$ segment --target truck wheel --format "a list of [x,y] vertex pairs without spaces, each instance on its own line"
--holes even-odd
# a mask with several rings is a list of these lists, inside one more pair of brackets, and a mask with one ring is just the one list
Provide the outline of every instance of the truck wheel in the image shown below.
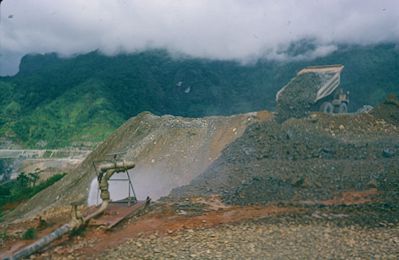
[[329,102],[325,102],[321,105],[320,110],[321,112],[328,113],[333,113],[334,107],[333,109],[333,105]]
[[346,113],[348,112],[348,108],[346,103],[341,103],[338,110],[338,113]]

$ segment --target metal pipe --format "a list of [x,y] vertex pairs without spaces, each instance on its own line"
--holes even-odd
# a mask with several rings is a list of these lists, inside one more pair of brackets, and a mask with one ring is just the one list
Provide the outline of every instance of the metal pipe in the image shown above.
[[48,235],[25,247],[18,251],[9,258],[4,259],[10,259],[15,260],[24,258],[32,254],[37,251],[46,246],[61,236],[83,225],[84,223],[83,219],[80,214],[77,210],[77,206],[75,203],[72,207],[71,216],[71,220],[69,223],[65,224]]
[[135,165],[133,162],[129,161],[118,161],[120,162],[104,163],[103,163],[97,166],[101,173],[111,169],[115,170],[115,172],[120,172],[131,169],[135,167]]
[[98,167],[100,171],[99,181],[100,191],[100,196],[103,202],[98,210],[88,216],[84,218],[85,224],[91,219],[98,216],[104,212],[107,208],[109,204],[110,200],[110,194],[108,189],[109,187],[109,181],[114,173],[126,171],[135,167],[134,162],[128,161],[120,161],[122,162],[106,163],[100,164]]
[[69,223],[68,223],[57,229],[48,235],[38,240],[32,244],[18,251],[12,256],[9,259],[15,260],[23,258],[28,256],[39,250],[49,244],[56,239],[65,234],[69,232],[74,228],[72,227],[71,227]]
[[91,219],[96,217],[102,214],[107,208],[109,204],[109,200],[103,200],[102,204],[101,204],[100,208],[91,214],[85,217],[84,218],[84,222],[86,223]]
[[110,200],[110,196],[108,188],[109,186],[108,182],[114,173],[126,171],[135,167],[135,163],[128,161],[119,161],[121,162],[109,163],[105,163],[98,166],[100,171],[99,179],[99,184],[101,192],[100,196],[103,201],[99,209],[93,213],[86,217],[82,217],[80,213],[78,212],[76,203],[73,206],[71,214],[72,218],[70,223],[65,224],[48,235],[38,240],[32,244],[18,251],[14,254],[8,259],[20,259],[28,256],[32,254],[46,246],[56,239],[65,234],[73,230],[83,226],[87,224],[89,220],[102,214],[107,208],[109,204]]

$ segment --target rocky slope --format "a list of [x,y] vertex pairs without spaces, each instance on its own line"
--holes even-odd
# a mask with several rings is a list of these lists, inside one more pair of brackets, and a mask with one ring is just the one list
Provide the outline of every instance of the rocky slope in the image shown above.
[[[92,163],[110,158],[109,153],[122,152],[119,158],[137,161],[137,168],[130,172],[140,199],[148,195],[155,198],[167,194],[170,189],[174,188],[170,195],[150,205],[140,214],[125,220],[111,231],[88,227],[83,235],[61,238],[34,257],[60,259],[72,258],[97,259],[154,259],[170,258],[181,259],[194,258],[201,259],[228,258],[234,259],[253,258],[290,258],[295,259],[327,257],[332,258],[397,258],[399,211],[397,203],[399,191],[399,122],[395,120],[398,111],[391,101],[369,113],[334,115],[314,113],[307,118],[288,120],[280,124],[271,119],[271,113],[264,112],[225,117],[214,117],[195,119],[168,116],[158,117],[145,112],[131,119],[88,157],[79,168],[8,216],[32,216],[44,209],[65,205],[74,200],[88,200],[89,186],[95,175]],[[42,215],[50,223],[65,223],[69,207],[62,210],[55,208]],[[9,224],[8,231],[16,242],[25,228],[38,225],[35,220]],[[12,247],[10,239],[4,248]]]
[[398,226],[391,229],[370,229],[353,226],[342,227],[326,224],[300,224],[286,223],[272,224],[250,223],[241,223],[237,225],[224,225],[214,229],[190,230],[181,231],[176,234],[165,236],[155,236],[132,239],[117,247],[107,252],[97,259],[227,259],[316,259],[325,258],[342,259],[353,258],[357,259],[372,258],[396,259],[399,253],[397,247],[399,243]]
[[170,116],[157,116],[145,112],[129,120],[115,132],[84,160],[82,164],[59,182],[37,195],[8,216],[10,218],[17,216],[21,218],[26,214],[33,216],[42,210],[51,207],[65,205],[77,200],[85,204],[88,200],[90,184],[97,174],[92,164],[100,161],[113,159],[111,153],[121,153],[118,159],[125,160],[133,160],[136,164],[136,168],[130,171],[138,199],[144,199],[148,196],[155,198],[166,195],[171,189],[188,183],[207,168],[220,154],[224,147],[242,134],[248,126],[255,122],[271,119],[271,113],[263,112],[224,117],[211,117],[194,119]]
[[218,194],[222,195],[225,202],[240,205],[275,202],[299,201],[317,201],[330,199],[345,191],[362,191],[372,188],[376,188],[384,194],[384,198],[393,202],[397,196],[399,185],[398,165],[399,157],[399,127],[384,120],[366,113],[361,114],[331,115],[316,113],[309,118],[303,119],[291,119],[281,124],[273,122],[267,122],[251,125],[242,136],[224,150],[222,156],[217,160],[202,174],[193,180],[189,185],[175,189],[171,192],[171,197],[192,196]]

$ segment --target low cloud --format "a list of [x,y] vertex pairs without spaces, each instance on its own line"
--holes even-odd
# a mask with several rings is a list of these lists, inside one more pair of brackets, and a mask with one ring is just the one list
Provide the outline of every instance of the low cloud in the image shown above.
[[[328,0],[287,0],[283,1],[241,0],[147,0],[68,0],[4,0],[1,7],[0,44],[1,64],[0,73],[5,74],[13,65],[9,58],[30,53],[56,52],[63,56],[68,56],[98,49],[108,55],[133,52],[153,48],[164,48],[173,53],[181,53],[196,57],[245,61],[259,58],[280,59],[307,59],[325,55],[335,50],[339,44],[358,44],[363,45],[387,42],[399,42],[399,2],[395,0]],[[317,47],[292,56],[288,51],[293,43],[309,39]]]

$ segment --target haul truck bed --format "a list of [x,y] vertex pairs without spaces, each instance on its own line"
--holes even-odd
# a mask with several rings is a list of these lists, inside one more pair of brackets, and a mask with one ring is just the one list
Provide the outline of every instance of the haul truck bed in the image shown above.
[[276,109],[277,115],[276,119],[281,122],[292,117],[298,118],[306,116],[310,111],[319,109],[324,112],[330,113],[337,112],[346,112],[348,103],[347,94],[339,95],[331,101],[327,99],[334,93],[338,93],[336,91],[340,84],[340,75],[344,67],[343,65],[337,64],[338,65],[315,66],[307,67],[298,72],[296,76],[287,84],[277,92],[276,97],[277,106]]

